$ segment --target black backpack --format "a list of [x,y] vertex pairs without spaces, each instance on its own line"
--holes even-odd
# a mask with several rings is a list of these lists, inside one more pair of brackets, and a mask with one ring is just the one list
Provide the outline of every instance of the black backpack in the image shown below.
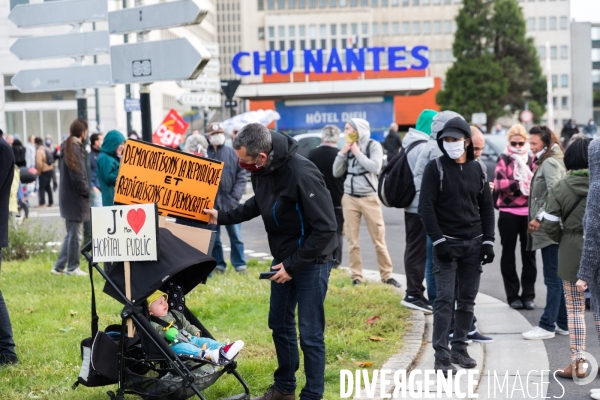
[[414,177],[408,162],[407,155],[413,148],[420,144],[427,143],[426,139],[412,143],[407,149],[403,149],[395,156],[390,160],[381,173],[379,177],[378,190],[378,195],[382,203],[387,207],[400,208],[408,207],[413,201],[416,194],[416,188],[414,184]]

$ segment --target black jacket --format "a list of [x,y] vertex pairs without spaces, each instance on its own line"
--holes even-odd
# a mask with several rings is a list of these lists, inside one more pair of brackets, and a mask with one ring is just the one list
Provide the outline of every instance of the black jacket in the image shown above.
[[[69,145],[73,145],[73,150],[77,156],[79,167],[77,172],[67,166],[66,158],[62,157],[60,164],[60,172],[59,199],[60,213],[62,218],[79,222],[88,221],[90,218],[90,185],[87,177],[86,168],[86,154],[83,146],[80,141],[73,139],[68,139],[62,143],[61,149],[65,149]],[[64,157],[65,150],[61,150]],[[72,140],[71,144],[67,143]]]
[[14,176],[15,167],[13,151],[8,143],[0,136],[0,248],[8,246],[8,231],[9,209],[9,202],[12,184]]
[[215,150],[213,146],[209,146],[207,153],[208,158],[220,161],[224,163],[214,208],[218,210],[228,210],[237,207],[245,191],[247,179],[247,171],[241,168],[238,162],[238,157],[233,148],[223,145]]
[[388,134],[384,140],[383,146],[387,153],[387,159],[389,160],[399,153],[400,148],[402,148],[402,141],[398,133],[390,129]]
[[322,174],[326,185],[330,193],[334,207],[341,207],[341,199],[344,193],[344,182],[347,175],[337,178],[333,176],[333,164],[339,151],[337,147],[322,145],[310,151],[307,158],[312,161]]
[[225,225],[241,223],[261,215],[268,235],[270,250],[274,258],[283,264],[287,273],[292,276],[311,264],[328,262],[334,260],[333,253],[338,246],[336,236],[337,225],[331,198],[319,171],[313,163],[297,154],[297,142],[288,136],[272,131],[273,150],[270,154],[266,170],[250,175],[255,195],[237,208],[227,211],[220,210],[218,216],[218,225]]
[[[448,156],[443,147],[442,139],[438,139],[438,145],[443,154],[441,158],[443,173],[442,192],[440,192],[440,176],[436,161],[432,161],[426,166],[423,176],[418,211],[419,215],[423,222],[427,233],[433,243],[443,241],[445,237],[469,240],[483,235],[481,241],[494,243],[494,226],[495,220],[493,202],[489,185],[482,180],[483,174],[481,166],[475,161],[472,142],[467,149],[467,162],[463,164],[458,164]],[[458,117],[447,122],[444,129],[455,125]],[[470,129],[467,133],[470,139]],[[439,138],[443,130],[438,133]]]

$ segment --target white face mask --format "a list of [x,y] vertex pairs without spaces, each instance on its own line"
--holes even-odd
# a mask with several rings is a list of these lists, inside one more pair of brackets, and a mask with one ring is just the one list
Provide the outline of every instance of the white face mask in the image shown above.
[[208,139],[211,144],[217,146],[223,145],[225,142],[225,135],[222,133],[218,133],[220,134],[215,134],[208,136]]
[[525,143],[525,145],[521,147],[514,147],[509,145],[509,147],[511,151],[517,154],[524,154],[529,152],[529,144],[527,143]]
[[539,159],[540,159],[543,154],[547,151],[547,147],[544,147],[540,152],[536,153],[536,158]]
[[462,141],[450,142],[443,141],[443,145],[444,149],[447,153],[450,158],[455,160],[459,158],[464,154],[465,150],[465,142],[463,139]]

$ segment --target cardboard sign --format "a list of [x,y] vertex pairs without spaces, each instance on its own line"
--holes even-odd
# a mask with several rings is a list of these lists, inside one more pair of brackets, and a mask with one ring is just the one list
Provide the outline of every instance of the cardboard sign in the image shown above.
[[189,126],[189,124],[173,109],[171,109],[157,130],[154,132],[152,142],[156,144],[167,147],[178,148]]
[[133,204],[156,203],[160,214],[166,216],[180,217],[207,222],[209,221],[209,215],[204,213],[204,209],[213,207],[221,177],[223,166],[223,162],[206,159],[190,154],[134,140],[128,139],[125,144],[115,188],[115,195],[114,202],[122,204]]
[[141,261],[158,261],[158,220],[156,204],[131,205],[102,207],[91,207],[92,247],[93,261],[98,262]]

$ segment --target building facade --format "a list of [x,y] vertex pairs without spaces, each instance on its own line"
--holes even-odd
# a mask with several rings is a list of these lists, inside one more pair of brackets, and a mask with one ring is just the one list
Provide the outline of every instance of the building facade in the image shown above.
[[[19,134],[24,141],[29,135],[42,136],[51,135],[55,143],[60,143],[63,136],[69,134],[69,125],[77,116],[77,105],[74,91],[35,93],[21,94],[9,81],[19,70],[64,67],[74,64],[72,58],[21,61],[9,51],[16,38],[34,36],[46,36],[71,32],[70,26],[47,27],[28,29],[17,28],[8,18],[10,11],[18,4],[39,3],[43,0],[7,0],[0,3],[0,73],[3,77],[0,89],[0,127],[9,134]],[[99,127],[103,133],[115,128],[125,133],[127,129],[127,119],[124,107],[125,85],[116,85],[112,87],[98,89],[97,97],[94,89],[87,89],[88,119],[91,133]],[[198,42],[217,42],[216,21],[216,0],[201,0],[199,4],[210,12],[200,25],[170,29],[151,31],[146,40],[158,40],[185,37]],[[151,95],[152,125],[154,130],[160,124],[169,110],[173,108],[182,113],[189,111],[190,107],[180,105],[176,100],[178,95],[189,91],[181,88],[176,82],[157,82],[150,85]],[[84,57],[84,64],[109,64],[111,58],[107,55],[89,56]],[[103,21],[95,24],[89,23],[83,24],[83,31],[95,30],[108,30],[108,23]],[[141,112],[132,112],[132,128],[141,133]],[[109,12],[123,7],[123,0],[108,0]],[[124,35],[111,35],[111,45],[122,44],[124,40]],[[139,98],[139,84],[131,84],[131,98]],[[160,0],[144,0],[142,4],[147,5],[163,2]],[[136,34],[129,34],[128,43],[136,42]],[[134,7],[134,0],[129,0],[127,7]]]

